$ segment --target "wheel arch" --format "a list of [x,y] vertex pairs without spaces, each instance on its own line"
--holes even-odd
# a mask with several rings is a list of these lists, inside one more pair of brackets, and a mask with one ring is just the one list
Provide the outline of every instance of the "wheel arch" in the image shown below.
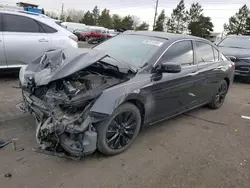
[[144,123],[145,110],[145,106],[144,106],[143,102],[139,101],[141,100],[135,99],[130,99],[126,101],[123,103],[123,104],[127,102],[131,103],[136,106],[139,110],[141,115],[141,125],[145,124]]
[[227,83],[228,89],[230,85],[230,81],[229,78],[225,77],[227,78],[224,78],[224,79]]

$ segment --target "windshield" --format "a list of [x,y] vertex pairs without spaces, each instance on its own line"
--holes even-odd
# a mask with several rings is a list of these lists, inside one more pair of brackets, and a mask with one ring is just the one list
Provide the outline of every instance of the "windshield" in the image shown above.
[[220,47],[226,47],[239,48],[250,49],[250,36],[249,38],[247,37],[228,37],[226,38],[217,45]]
[[154,54],[163,44],[166,40],[167,39],[163,39],[154,37],[145,36],[133,35],[120,35],[106,41],[95,47],[97,49],[104,50],[111,53],[119,55],[122,58],[127,62],[138,68],[142,67]]

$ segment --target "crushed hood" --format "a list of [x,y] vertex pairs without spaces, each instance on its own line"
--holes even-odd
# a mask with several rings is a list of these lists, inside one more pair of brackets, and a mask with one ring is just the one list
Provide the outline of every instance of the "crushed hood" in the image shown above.
[[128,70],[136,72],[136,68],[131,66],[127,63],[120,59],[111,55],[104,51],[95,49],[61,49],[47,52],[21,69],[20,72],[20,79],[21,83],[25,85],[25,81],[32,79],[36,86],[46,85],[52,81],[64,78],[73,74],[105,58],[109,58],[108,63],[113,65],[119,67],[119,70],[128,71]]

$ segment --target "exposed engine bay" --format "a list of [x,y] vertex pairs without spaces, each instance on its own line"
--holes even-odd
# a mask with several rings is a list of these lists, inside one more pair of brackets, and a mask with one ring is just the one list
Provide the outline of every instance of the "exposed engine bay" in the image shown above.
[[126,81],[135,75],[128,70],[127,74],[120,72],[118,67],[101,61],[99,61],[67,77],[53,81],[46,85],[36,86],[34,79],[34,77],[26,77],[27,85],[23,87],[23,92],[24,106],[20,107],[32,114],[35,117],[37,126],[36,133],[36,139],[42,149],[44,149],[56,152],[61,152],[71,156],[80,157],[92,153],[96,150],[97,134],[95,130],[95,125],[99,120],[90,116],[90,110],[96,99],[102,94],[103,90]]

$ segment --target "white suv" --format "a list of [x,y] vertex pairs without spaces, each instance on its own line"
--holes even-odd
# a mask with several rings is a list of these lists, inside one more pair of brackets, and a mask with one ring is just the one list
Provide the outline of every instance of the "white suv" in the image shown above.
[[45,16],[46,15],[35,14],[26,12],[3,10],[0,9],[0,69],[11,68],[18,68],[24,65],[29,63],[47,51],[56,49],[61,48],[78,48],[77,37],[73,34],[64,28],[57,24],[55,20]]

